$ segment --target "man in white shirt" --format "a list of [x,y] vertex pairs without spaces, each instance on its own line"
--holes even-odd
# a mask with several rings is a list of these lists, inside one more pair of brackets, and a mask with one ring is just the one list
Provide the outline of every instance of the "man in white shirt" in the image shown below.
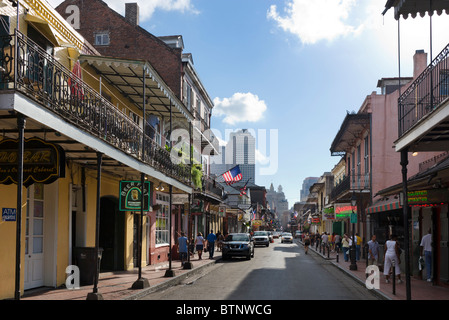
[[432,255],[432,239],[431,230],[429,227],[428,232],[428,234],[427,234],[422,238],[420,246],[421,246],[420,251],[421,249],[421,257],[423,254],[423,250],[424,252],[425,266],[426,269],[427,279],[428,282],[431,282],[431,275]]

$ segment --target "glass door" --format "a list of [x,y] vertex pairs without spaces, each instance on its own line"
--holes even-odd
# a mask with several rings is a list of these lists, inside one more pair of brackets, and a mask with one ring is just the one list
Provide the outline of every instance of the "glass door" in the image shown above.
[[25,236],[25,277],[24,281],[25,285],[25,290],[38,287],[43,285],[43,268],[44,246],[44,184],[34,184],[27,189],[26,229]]

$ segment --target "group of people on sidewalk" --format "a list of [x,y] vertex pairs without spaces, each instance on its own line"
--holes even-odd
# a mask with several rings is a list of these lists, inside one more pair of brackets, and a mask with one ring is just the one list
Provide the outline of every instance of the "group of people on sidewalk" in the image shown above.
[[[320,235],[318,232],[314,234],[305,233],[303,239],[305,250],[305,254],[308,254],[308,249],[309,245],[313,245],[315,241],[321,241],[321,245],[329,248],[333,251],[342,249],[345,263],[349,261],[349,252],[355,240],[355,255],[356,261],[359,261],[361,256],[361,248],[362,240],[357,232],[353,238],[344,233],[343,237],[335,233],[330,235],[326,232]],[[393,234],[386,242],[384,247],[383,272],[386,283],[390,283],[390,275],[394,272],[398,279],[398,283],[402,283],[400,266],[401,260],[400,258],[402,250],[397,239],[397,235]],[[429,229],[427,234],[422,238],[420,245],[420,253],[423,266],[426,270],[426,280],[431,283],[432,244],[431,229]],[[371,239],[367,244],[367,264],[372,265],[379,266],[379,244],[376,239],[376,235],[373,235]]]
[[[184,264],[187,260],[188,252],[193,255],[195,249],[197,251],[199,260],[202,260],[202,255],[203,251],[209,253],[209,259],[213,259],[214,254],[215,250],[215,246],[217,245],[217,251],[221,251],[221,245],[224,239],[222,232],[218,232],[215,235],[212,229],[205,239],[200,231],[199,231],[194,241],[193,238],[189,241],[185,234],[185,232],[181,232],[181,235],[178,239],[178,251],[180,255],[181,262],[181,266],[184,266]],[[190,244],[192,245],[189,251],[188,249]]]

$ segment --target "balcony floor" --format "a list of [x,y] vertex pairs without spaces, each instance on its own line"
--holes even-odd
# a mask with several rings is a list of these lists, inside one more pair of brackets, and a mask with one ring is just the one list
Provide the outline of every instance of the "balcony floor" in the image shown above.
[[35,136],[42,139],[47,142],[61,146],[65,152],[66,161],[71,161],[76,162],[93,169],[97,168],[97,161],[96,152],[103,152],[102,172],[108,173],[114,176],[127,177],[132,177],[138,180],[140,179],[140,172],[144,172],[152,180],[163,181],[174,186],[173,193],[192,193],[191,188],[142,163],[134,158],[132,154],[128,154],[99,139],[87,132],[80,129],[36,103],[21,93],[9,90],[7,91],[0,91],[0,128],[2,128],[2,138],[18,139],[17,122],[17,112],[22,114],[26,117],[25,134],[25,140]]
[[402,135],[395,143],[395,150],[399,152],[406,149],[410,152],[416,152],[445,151],[449,150],[449,101],[447,100],[432,112],[422,118],[409,130]]

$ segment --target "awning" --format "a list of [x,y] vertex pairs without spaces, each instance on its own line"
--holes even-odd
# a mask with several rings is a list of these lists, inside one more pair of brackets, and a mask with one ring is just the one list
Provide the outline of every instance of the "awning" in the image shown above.
[[440,16],[444,10],[448,15],[449,11],[449,2],[446,0],[435,0],[431,1],[413,0],[388,0],[382,13],[384,15],[392,7],[394,7],[394,16],[396,20],[399,20],[400,15],[402,15],[404,19],[407,19],[409,15],[414,19],[418,14],[422,17],[425,17],[426,12],[432,15],[436,12]]
[[98,73],[102,77],[118,89],[122,95],[128,98],[143,111],[144,80],[144,72],[145,74],[145,82],[146,112],[153,113],[166,117],[170,117],[170,109],[172,109],[172,116],[175,118],[186,118],[189,122],[193,121],[193,117],[190,112],[172,91],[155,70],[148,61],[88,55],[80,55],[79,60],[81,63],[85,62],[94,68]]
[[371,206],[366,209],[366,214],[370,214],[375,213],[387,211],[401,209],[402,207],[399,202],[399,196],[397,195],[394,195],[382,198],[377,201]]
[[58,47],[60,46],[60,42],[59,41],[56,37],[52,28],[48,23],[48,22],[36,16],[34,16],[30,14],[26,14],[25,17],[25,21],[29,22],[35,28],[40,32],[54,45]]
[[333,156],[343,155],[354,146],[357,141],[357,137],[365,130],[369,128],[371,119],[371,114],[367,113],[353,114],[348,113],[345,118],[341,126],[339,131],[335,137],[330,149],[332,157]]

